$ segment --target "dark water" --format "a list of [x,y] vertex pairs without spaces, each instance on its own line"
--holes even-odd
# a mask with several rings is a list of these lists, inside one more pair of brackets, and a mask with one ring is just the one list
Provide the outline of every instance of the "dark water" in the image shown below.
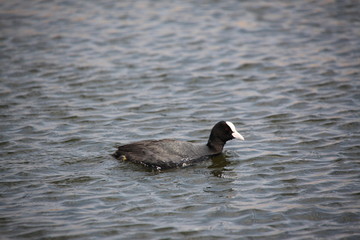
[[[360,2],[354,1],[161,1],[29,1],[13,0],[0,2],[0,144],[1,148],[0,187],[0,239],[287,239],[360,239],[360,233]],[[110,156],[117,145],[145,139],[174,138],[196,142],[206,142],[211,127],[219,120],[232,121],[247,141],[229,141],[224,155],[192,167],[156,173],[125,162],[119,162]]]

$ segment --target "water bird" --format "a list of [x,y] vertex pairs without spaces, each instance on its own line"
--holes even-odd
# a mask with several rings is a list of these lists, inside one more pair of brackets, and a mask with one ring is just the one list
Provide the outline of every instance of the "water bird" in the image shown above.
[[205,160],[212,156],[222,153],[223,148],[227,141],[234,139],[244,140],[244,138],[236,129],[233,123],[228,121],[220,121],[213,126],[207,144],[199,144],[172,139],[152,140],[148,140],[140,141],[120,146],[119,146],[117,150],[112,156],[119,160],[128,161],[159,170],[188,166],[202,160]]

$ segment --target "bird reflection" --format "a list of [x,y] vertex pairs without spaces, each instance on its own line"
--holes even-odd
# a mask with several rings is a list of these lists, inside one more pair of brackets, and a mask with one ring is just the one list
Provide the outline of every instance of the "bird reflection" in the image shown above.
[[212,170],[211,170],[211,174],[217,177],[222,177],[225,170],[226,171],[227,171],[226,166],[228,166],[231,162],[226,159],[226,155],[223,153],[220,154],[212,157],[211,156],[212,164],[207,168],[210,169],[214,169]]

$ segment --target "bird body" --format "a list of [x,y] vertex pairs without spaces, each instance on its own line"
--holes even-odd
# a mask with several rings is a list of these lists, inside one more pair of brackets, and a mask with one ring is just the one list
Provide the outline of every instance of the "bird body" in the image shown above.
[[207,159],[211,156],[216,155],[221,153],[226,142],[227,141],[236,138],[241,140],[245,140],[236,130],[234,125],[230,122],[221,121],[214,126],[212,130],[207,144],[199,144],[172,139],[152,140],[146,140],[132,143],[121,146],[119,146],[117,151],[112,155],[116,158],[122,160],[140,164],[149,167],[157,169],[165,169],[188,166],[198,161]]

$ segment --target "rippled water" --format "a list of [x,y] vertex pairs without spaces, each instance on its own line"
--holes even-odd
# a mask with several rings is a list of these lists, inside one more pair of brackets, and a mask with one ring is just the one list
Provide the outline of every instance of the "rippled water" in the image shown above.
[[[0,140],[1,172],[0,233],[3,239],[310,239],[360,239],[360,103],[360,4],[357,0],[339,1],[145,1],[26,1],[15,0],[0,2]],[[156,172],[125,162],[117,161],[110,156],[117,145],[145,139],[173,138],[205,143],[212,125],[220,120],[232,121],[247,141],[229,141],[224,155],[192,167]]]

